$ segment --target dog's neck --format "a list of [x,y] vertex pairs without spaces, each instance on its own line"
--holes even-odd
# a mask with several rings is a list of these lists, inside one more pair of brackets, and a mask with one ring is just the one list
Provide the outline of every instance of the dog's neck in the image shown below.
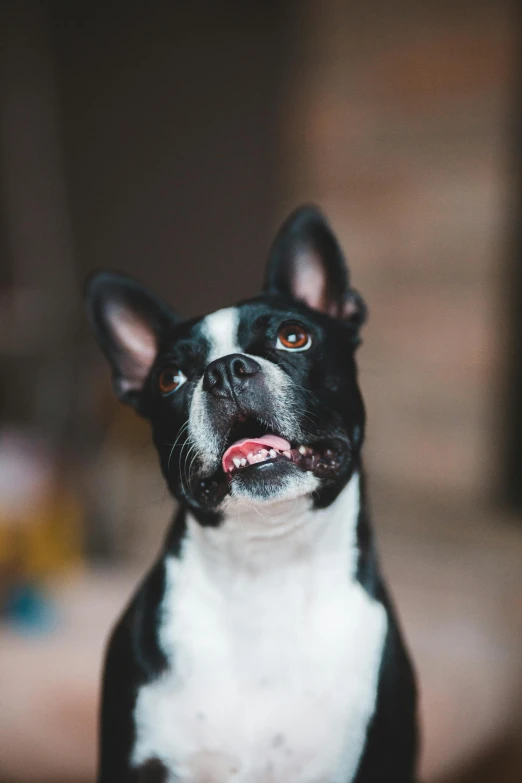
[[331,505],[324,509],[315,509],[309,497],[278,503],[255,506],[240,501],[229,505],[224,519],[219,527],[203,527],[188,513],[187,524],[186,555],[190,553],[198,567],[204,570],[216,585],[222,580],[228,581],[231,572],[240,575],[257,577],[273,573],[324,557],[326,565],[340,550],[353,551],[354,563],[356,559],[357,525],[361,505],[359,473],[354,473],[349,482]]

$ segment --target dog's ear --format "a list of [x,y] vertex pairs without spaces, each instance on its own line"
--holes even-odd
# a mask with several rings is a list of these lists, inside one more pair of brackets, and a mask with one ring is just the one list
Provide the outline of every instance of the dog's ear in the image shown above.
[[93,274],[87,281],[85,289],[85,301],[90,320],[101,348],[109,362],[112,370],[114,391],[118,399],[131,405],[140,411],[141,392],[156,356],[161,335],[178,320],[167,304],[132,278],[121,273],[101,271]]
[[342,251],[336,238],[324,216],[315,206],[305,205],[292,212],[279,231],[270,251],[266,273],[265,290],[284,294],[304,302],[310,307],[324,312],[333,317],[349,321],[356,329],[365,321],[366,307],[360,295],[349,284],[348,271]]

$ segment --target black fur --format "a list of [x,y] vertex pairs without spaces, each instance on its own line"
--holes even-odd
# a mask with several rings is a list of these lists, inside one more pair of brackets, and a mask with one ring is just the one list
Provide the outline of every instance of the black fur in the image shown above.
[[[329,507],[357,469],[361,476],[361,507],[357,529],[358,553],[357,578],[368,594],[383,604],[388,616],[388,631],[380,669],[377,705],[368,729],[367,741],[356,777],[347,783],[414,783],[416,754],[416,700],[414,678],[394,612],[381,579],[367,508],[361,453],[365,427],[365,412],[357,381],[355,354],[367,310],[359,294],[351,287],[340,247],[322,215],[314,207],[304,207],[292,214],[279,233],[269,256],[265,290],[258,296],[237,305],[239,316],[238,343],[250,359],[239,354],[208,364],[201,318],[182,322],[163,301],[126,276],[101,272],[90,279],[86,294],[89,314],[102,348],[112,368],[114,388],[118,397],[149,419],[163,474],[180,507],[162,553],[115,629],[108,650],[103,686],[99,783],[159,783],[168,777],[159,759],[150,759],[142,769],[133,769],[130,758],[135,737],[133,714],[138,688],[160,676],[167,664],[158,641],[159,610],[164,590],[164,554],[179,555],[185,531],[185,509],[189,510],[202,525],[218,526],[224,522],[220,506],[231,487],[218,459],[209,469],[197,456],[188,461],[188,437],[183,427],[188,418],[195,386],[203,377],[203,392],[222,453],[237,438],[254,437],[261,420],[270,419],[270,392],[254,358],[260,357],[280,367],[294,382],[294,410],[306,412],[300,421],[306,444],[333,444],[337,467],[319,472],[320,484],[312,499],[317,509]],[[247,478],[259,496],[271,496],[284,476],[294,476],[301,468],[284,460],[252,471]],[[284,352],[275,347],[281,325],[297,322],[312,336],[312,347],[304,353]],[[168,368],[181,369],[187,380],[175,393],[163,394],[158,386],[161,373]],[[304,287],[305,271],[320,275],[318,287]],[[136,353],[135,337],[142,346]]]

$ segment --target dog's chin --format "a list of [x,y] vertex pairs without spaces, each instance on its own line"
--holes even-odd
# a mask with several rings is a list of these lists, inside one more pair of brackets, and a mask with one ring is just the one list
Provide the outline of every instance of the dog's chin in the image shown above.
[[[288,450],[269,452],[265,450],[258,455],[249,454],[247,459],[240,459],[238,454],[232,464],[228,459],[224,472],[222,458],[217,457],[211,466],[202,467],[178,487],[172,487],[173,494],[186,502],[195,510],[213,513],[223,510],[225,504],[243,501],[252,504],[267,504],[300,498],[318,492],[322,489],[344,483],[351,464],[351,447],[348,439],[334,439],[327,441],[317,441],[312,445],[294,445]],[[260,455],[262,461],[255,461]]]
[[292,463],[282,460],[249,466],[235,473],[230,482],[229,495],[232,500],[237,499],[266,505],[272,503],[295,499],[310,494],[319,486],[320,480],[311,472],[305,472]]

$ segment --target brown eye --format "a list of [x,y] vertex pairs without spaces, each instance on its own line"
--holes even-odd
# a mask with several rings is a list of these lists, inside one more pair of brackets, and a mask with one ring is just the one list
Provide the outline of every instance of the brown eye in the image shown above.
[[177,390],[184,384],[187,379],[183,372],[177,368],[167,368],[160,373],[159,378],[159,387],[162,394],[167,395]]
[[279,350],[296,351],[302,351],[306,350],[311,346],[312,342],[311,336],[303,327],[298,324],[290,324],[281,328],[278,334],[276,346]]

